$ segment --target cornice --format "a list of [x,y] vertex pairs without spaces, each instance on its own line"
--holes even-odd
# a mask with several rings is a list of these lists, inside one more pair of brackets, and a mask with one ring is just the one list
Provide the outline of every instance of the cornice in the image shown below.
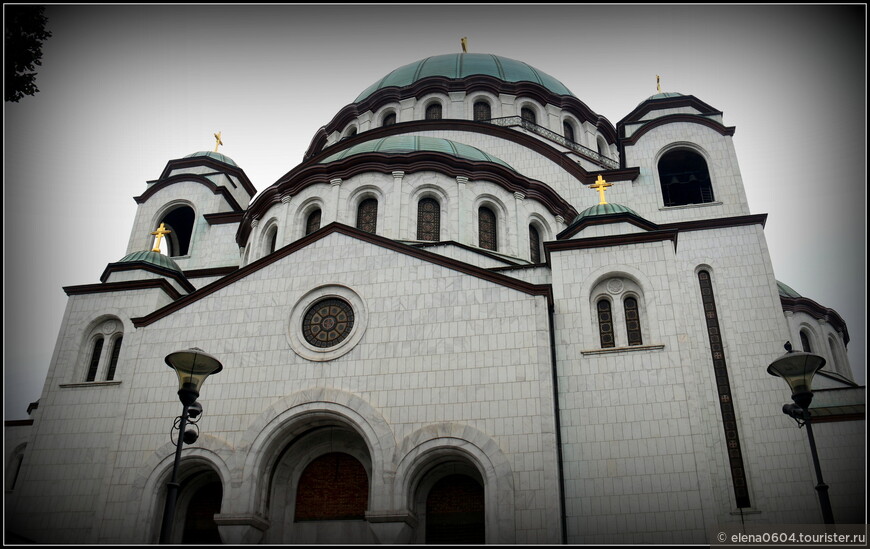
[[[622,168],[614,170],[594,171],[587,171],[576,161],[568,157],[568,153],[558,150],[552,145],[527,133],[489,123],[458,119],[442,119],[440,120],[422,120],[398,123],[393,125],[371,129],[340,141],[310,156],[306,155],[306,161],[295,169],[313,162],[317,162],[354,145],[379,138],[409,133],[432,131],[465,131],[490,136],[509,141],[525,147],[542,156],[546,157],[580,181],[585,185],[593,184],[599,174],[606,174],[608,181],[635,180],[639,175],[639,168]],[[279,182],[293,173],[294,169],[283,177]]]
[[150,272],[176,281],[186,291],[191,292],[195,289],[182,273],[168,269],[143,261],[129,261],[123,262],[109,263],[100,277],[100,282],[105,283],[111,273],[138,270]]
[[723,136],[733,136],[735,132],[735,127],[727,127],[717,121],[713,120],[702,115],[686,114],[671,114],[653,119],[645,123],[632,133],[632,137],[620,139],[620,146],[621,152],[625,147],[635,145],[642,136],[655,128],[674,123],[692,123],[707,127],[717,132]]
[[170,177],[170,174],[173,170],[205,165],[211,167],[219,172],[237,177],[242,186],[251,198],[255,195],[257,191],[243,170],[236,166],[221,162],[213,158],[206,156],[195,156],[186,158],[169,160],[159,178],[162,180]]
[[[497,96],[501,94],[533,99],[543,105],[551,105],[567,110],[581,122],[591,123],[603,134],[609,143],[616,143],[617,136],[614,126],[604,117],[594,112],[584,103],[574,96],[556,94],[539,84],[531,82],[507,82],[495,77],[484,75],[474,75],[465,78],[451,79],[441,76],[434,76],[421,79],[408,86],[402,87],[386,87],[376,91],[359,103],[353,103],[341,109],[323,129],[326,135],[342,130],[355,118],[368,111],[375,112],[387,104],[410,98],[419,99],[428,94],[435,93],[448,94],[454,92],[463,92],[470,93],[485,91]],[[306,154],[306,158],[313,151],[309,150]]]
[[207,214],[202,215],[209,225],[240,223],[243,217],[244,211],[237,211],[235,212],[223,212]]
[[[680,95],[680,96],[657,99],[648,99],[641,103],[633,110],[619,121],[617,123],[617,129],[621,128],[628,124],[642,121],[643,117],[653,111],[689,107],[696,109],[700,113],[704,115],[720,115],[723,113],[706,103],[691,95]],[[624,135],[619,130],[619,136]]]
[[159,179],[147,188],[145,192],[133,199],[139,204],[144,203],[158,191],[173,184],[183,182],[192,182],[200,184],[209,189],[212,193],[223,197],[234,211],[242,211],[241,207],[226,187],[217,185],[207,178],[198,174],[181,174],[170,177]]
[[545,296],[549,307],[553,304],[552,285],[538,285],[528,283],[411,246],[383,237],[371,234],[349,226],[338,223],[332,223],[280,249],[275,252],[239,269],[233,273],[202,288],[146,316],[131,319],[135,327],[141,327],[149,325],[244,278],[249,275],[278,261],[333,233],[339,233],[381,247],[510,288],[532,296]]
[[172,286],[166,279],[151,279],[150,280],[128,281],[122,282],[80,285],[63,287],[63,289],[68,296],[111,292],[159,289],[163,291],[173,300],[178,300],[181,296],[177,289]]
[[780,295],[780,300],[784,311],[797,312],[806,313],[818,320],[822,320],[828,323],[838,332],[842,332],[844,344],[847,345],[850,340],[846,323],[836,311],[830,308],[825,307],[806,297],[792,298]]

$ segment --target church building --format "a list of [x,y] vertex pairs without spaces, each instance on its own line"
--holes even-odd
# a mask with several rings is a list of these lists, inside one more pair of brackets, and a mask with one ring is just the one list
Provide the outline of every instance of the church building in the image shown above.
[[786,344],[826,359],[814,380],[813,427],[837,523],[864,523],[866,510],[864,387],[855,384],[846,352],[850,334],[840,315],[776,280],[765,238],[766,214],[751,212],[724,112],[691,95],[658,92],[614,124],[595,112],[555,78],[517,60],[489,54],[463,53],[433,56],[398,68],[378,79],[316,132],[301,163],[260,192],[221,147],[169,160],[164,170],[141,188],[126,253],[91,284],[64,287],[68,302],[43,390],[27,421],[6,422],[6,540],[91,544],[157,543],[179,434],[172,423],[182,410],[168,354],[197,347],[219,361],[223,369],[207,378],[200,393],[201,414],[190,420],[199,437],[181,450],[172,543],[709,543],[717,527],[738,524],[810,524],[823,522],[806,432],[781,410],[792,396],[785,382],[766,371]]

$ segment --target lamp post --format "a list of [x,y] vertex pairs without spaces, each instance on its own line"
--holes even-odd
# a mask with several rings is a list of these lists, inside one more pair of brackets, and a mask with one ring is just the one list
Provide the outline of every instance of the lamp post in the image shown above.
[[806,426],[817,482],[816,486],[824,520],[826,524],[835,524],[828,492],[828,488],[823,479],[812,428],[811,415],[809,409],[813,396],[811,388],[813,378],[816,372],[824,366],[826,361],[823,357],[810,353],[793,351],[790,342],[785,343],[786,353],[769,365],[767,370],[769,374],[783,378],[788,384],[792,391],[792,399],[795,404],[787,404],[783,406],[783,412],[796,420],[799,426]]
[[[165,504],[160,537],[160,544],[170,543],[171,536],[179,485],[177,481],[177,476],[185,434],[185,429],[191,409],[199,395],[199,390],[207,377],[222,371],[222,364],[214,357],[197,348],[192,348],[187,350],[174,352],[166,356],[165,361],[169,367],[175,370],[179,380],[179,386],[178,395],[183,407],[179,423],[179,431],[171,479],[167,486],[167,496]],[[197,410],[201,413],[201,407]]]

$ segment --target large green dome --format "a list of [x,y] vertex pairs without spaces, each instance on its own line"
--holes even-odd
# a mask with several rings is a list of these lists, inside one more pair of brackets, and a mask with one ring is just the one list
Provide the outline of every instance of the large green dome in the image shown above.
[[509,82],[531,82],[539,84],[557,95],[573,95],[560,81],[522,62],[490,54],[470,53],[458,53],[429,57],[396,69],[373,84],[359,95],[355,102],[360,102],[378,90],[389,87],[402,87],[410,85],[424,78],[437,76],[452,79],[458,79],[478,75],[487,75]]
[[496,163],[514,171],[508,163],[471,146],[441,138],[411,135],[399,135],[365,141],[347,148],[320,161],[321,164],[333,162],[355,155],[373,152],[389,154],[400,154],[425,151],[439,152],[463,159]]

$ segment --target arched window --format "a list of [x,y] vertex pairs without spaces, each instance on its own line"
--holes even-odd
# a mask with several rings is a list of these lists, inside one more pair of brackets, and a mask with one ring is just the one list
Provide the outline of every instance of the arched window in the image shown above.
[[[116,376],[123,339],[123,325],[117,318],[105,318],[97,323],[86,336],[82,344],[82,367],[77,376],[82,376],[85,382],[93,382],[102,380],[113,381]],[[108,345],[108,354],[104,351]]]
[[530,257],[531,262],[536,264],[541,262],[541,241],[540,234],[536,228],[532,225],[529,225],[529,235]]
[[662,191],[664,206],[675,206],[713,202],[714,198],[711,181],[706,162],[702,156],[690,150],[678,149],[667,153],[659,160],[658,169]]
[[615,341],[613,327],[611,307],[610,301],[606,299],[600,299],[597,304],[597,310],[599,326],[600,343],[602,348],[610,348],[615,347]]
[[597,152],[603,156],[607,156],[608,147],[606,143],[603,138],[599,136],[596,141],[597,147]]
[[120,351],[123,339],[123,336],[117,336],[113,341],[109,364],[106,375],[106,380],[109,381],[113,380],[116,372]]
[[563,133],[565,138],[572,142],[576,142],[574,130],[572,124],[567,121],[563,121]]
[[175,257],[188,255],[194,225],[195,215],[193,209],[188,206],[181,206],[172,210],[167,214],[163,218],[157,225],[159,228],[160,222],[164,223],[166,229],[170,231],[162,242],[166,242],[167,248],[161,250],[167,255],[171,257]]
[[479,240],[479,247],[494,251],[498,250],[497,233],[497,222],[495,213],[487,207],[484,206],[479,208],[478,216]]
[[812,348],[807,332],[801,329],[800,334],[800,339],[803,352],[812,353]]
[[101,357],[104,340],[103,336],[98,336],[93,344],[90,361],[89,364],[85,381],[90,382],[95,381],[97,372]]
[[442,478],[433,485],[426,498],[426,522],[425,543],[430,544],[485,544],[485,497],[482,485],[472,477],[461,474],[454,474]]
[[377,223],[377,214],[378,204],[377,200],[373,198],[365,199],[359,204],[357,212],[357,228],[366,232],[374,234],[376,233]]
[[440,205],[438,201],[432,198],[423,198],[418,203],[417,226],[417,240],[434,241],[440,240]]
[[425,116],[425,120],[440,120],[442,117],[442,108],[441,104],[437,102],[433,102],[426,107]]
[[536,125],[536,116],[535,112],[532,108],[528,107],[522,107],[521,110],[521,118],[525,121],[529,122]]
[[357,133],[357,128],[354,126],[347,131],[346,136],[347,137],[351,137],[356,135]]
[[271,254],[276,250],[277,244],[277,226],[272,226],[269,230],[266,237],[267,245],[267,254]]
[[294,521],[351,520],[364,520],[368,504],[369,481],[365,468],[357,459],[345,453],[334,452],[325,454],[313,460],[305,469],[298,480]]
[[473,106],[473,115],[475,121],[486,121],[492,119],[491,113],[491,109],[489,103],[485,101],[476,101]]
[[624,301],[625,320],[629,346],[638,345],[642,345],[642,338],[639,312],[637,299],[628,296]]
[[382,123],[382,126],[388,126],[396,124],[397,118],[396,120],[396,115],[394,112],[390,112],[384,116]]
[[321,211],[319,208],[312,211],[308,216],[306,223],[305,234],[307,235],[312,233],[319,229],[321,224]]

